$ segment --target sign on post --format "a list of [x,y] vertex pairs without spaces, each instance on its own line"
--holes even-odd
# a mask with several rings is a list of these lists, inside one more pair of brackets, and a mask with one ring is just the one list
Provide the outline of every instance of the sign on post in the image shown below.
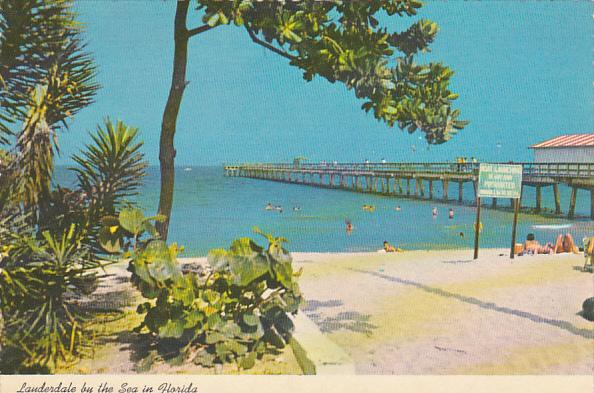
[[480,217],[481,197],[494,198],[508,198],[513,200],[514,210],[514,215],[512,231],[512,238],[510,254],[510,258],[514,259],[514,251],[516,236],[517,223],[522,187],[522,179],[523,169],[522,165],[495,164],[487,163],[481,163],[479,166],[479,174],[477,192],[477,214],[475,228],[475,238],[474,259],[478,259],[478,253],[480,238]]
[[502,198],[519,199],[521,195],[522,175],[522,165],[493,164],[481,163],[479,167],[478,192],[477,197]]

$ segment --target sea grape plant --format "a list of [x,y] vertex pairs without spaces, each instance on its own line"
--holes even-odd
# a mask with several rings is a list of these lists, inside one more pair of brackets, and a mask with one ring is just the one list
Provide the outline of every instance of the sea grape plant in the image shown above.
[[168,343],[168,351],[202,366],[210,367],[217,363],[235,363],[239,368],[250,369],[270,346],[282,348],[287,344],[294,326],[288,314],[296,314],[302,298],[295,278],[300,274],[293,271],[291,254],[283,247],[286,239],[269,235],[254,227],[255,232],[268,240],[268,247],[262,247],[250,238],[243,238],[233,241],[229,249],[216,249],[209,252],[207,273],[202,277],[194,271],[185,271],[177,260],[177,255],[181,248],[175,244],[167,245],[164,241],[155,236],[153,222],[163,218],[158,216],[145,218],[140,210],[133,208],[121,210],[117,221],[106,222],[105,241],[107,247],[114,251],[114,245],[120,243],[125,256],[130,257],[129,269],[132,273],[132,282],[147,300],[138,306],[137,312],[146,316],[136,332],[147,331],[162,343]]

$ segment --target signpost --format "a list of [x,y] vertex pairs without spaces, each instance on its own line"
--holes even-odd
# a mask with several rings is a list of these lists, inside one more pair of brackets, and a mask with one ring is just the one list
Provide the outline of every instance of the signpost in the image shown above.
[[510,254],[510,258],[514,258],[514,252],[516,237],[517,222],[522,188],[522,165],[517,165],[495,164],[481,163],[479,167],[479,174],[477,192],[477,215],[475,229],[474,259],[478,259],[478,253],[480,238],[480,217],[481,197],[496,198],[509,198],[513,200],[514,210],[514,216],[512,230],[512,238]]

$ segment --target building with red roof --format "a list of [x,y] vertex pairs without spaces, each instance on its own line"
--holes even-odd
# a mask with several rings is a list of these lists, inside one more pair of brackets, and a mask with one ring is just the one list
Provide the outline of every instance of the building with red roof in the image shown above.
[[594,163],[594,133],[588,134],[573,134],[563,135],[532,145],[530,148],[534,150],[534,161],[538,163]]

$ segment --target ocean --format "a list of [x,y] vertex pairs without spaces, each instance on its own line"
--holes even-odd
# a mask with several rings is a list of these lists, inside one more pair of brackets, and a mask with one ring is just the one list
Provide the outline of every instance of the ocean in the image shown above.
[[[475,208],[451,202],[423,201],[259,180],[225,176],[222,167],[189,167],[176,169],[176,186],[169,240],[185,246],[184,256],[205,256],[211,248],[228,247],[233,239],[246,236],[256,236],[251,229],[256,226],[268,233],[288,238],[288,250],[299,252],[364,252],[380,250],[385,240],[406,250],[472,248]],[[580,245],[583,235],[594,235],[594,223],[586,218],[571,221],[520,213],[518,228],[518,240],[524,239],[528,233],[533,233],[540,242],[552,241],[559,232],[570,232]],[[512,212],[485,208],[481,211],[483,226],[481,237],[481,247],[509,247],[511,238]],[[135,200],[147,214],[154,214],[158,205],[159,191],[159,167],[149,167],[142,191]],[[73,176],[63,166],[56,169],[56,181],[64,185],[72,184]],[[577,214],[589,215],[589,194],[578,194]],[[534,205],[534,190],[525,187],[523,206]],[[543,190],[543,207],[554,207],[549,190]],[[569,198],[569,189],[561,188],[562,208],[566,211]],[[468,183],[464,191],[465,200],[470,201],[473,197],[472,185]],[[283,207],[283,212],[266,210],[267,203]],[[351,234],[346,233],[345,220],[351,221],[354,227]],[[373,213],[361,209],[364,204],[376,206]],[[454,219],[448,219],[449,207],[454,209]],[[499,206],[509,206],[509,200],[500,200]],[[432,210],[435,206],[438,210],[438,217],[433,217]],[[457,195],[457,190],[451,188],[449,196]],[[435,198],[442,197],[438,186]]]

